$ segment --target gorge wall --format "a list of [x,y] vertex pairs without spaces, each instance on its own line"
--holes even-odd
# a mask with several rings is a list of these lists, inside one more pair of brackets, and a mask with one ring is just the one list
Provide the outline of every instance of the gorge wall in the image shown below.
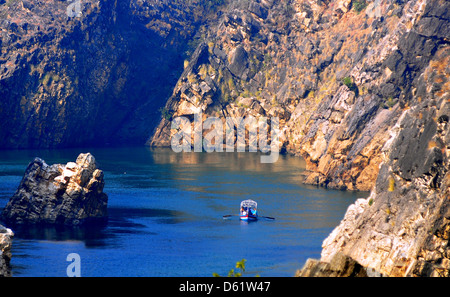
[[448,199],[449,191],[448,159],[450,154],[449,111],[450,2],[445,0],[289,0],[184,1],[172,0],[81,1],[81,13],[75,17],[67,15],[68,0],[0,0],[0,148],[42,148],[145,143],[152,146],[170,146],[171,120],[178,116],[192,117],[201,110],[203,117],[278,117],[280,121],[280,144],[282,151],[302,156],[308,166],[304,179],[306,183],[337,189],[371,191],[370,198],[357,201],[351,206],[342,222],[324,242],[321,263],[349,263],[346,257],[356,262],[355,267],[371,268],[366,272],[397,276],[447,275],[450,268]]
[[[437,76],[450,74],[448,60],[450,56],[446,53],[442,64],[430,64],[425,71],[425,75],[419,78],[419,85],[428,85],[427,92],[422,93],[423,98],[429,98],[418,105],[403,112],[395,126],[391,130],[391,136],[382,149],[382,162],[375,186],[368,199],[359,199],[349,207],[343,220],[325,240],[320,261],[310,259],[302,270],[297,272],[297,276],[364,275],[380,275],[400,277],[407,276],[450,276],[450,206],[449,202],[450,192],[449,158],[450,154],[450,126],[448,121],[450,110],[449,96],[435,96],[443,90],[432,87]],[[427,89],[418,90],[419,94]]]
[[[155,146],[170,146],[170,121],[177,115],[191,116],[196,111],[202,110],[204,117],[277,116],[280,120],[282,151],[302,156],[308,164],[305,182],[331,188],[368,191],[373,188],[382,159],[381,150],[389,137],[389,132],[403,111],[429,99],[419,92],[419,79],[429,65],[442,63],[449,43],[448,2],[443,0],[313,0],[165,1],[156,0],[100,1],[81,1],[81,14],[74,16],[67,15],[67,8],[70,2],[53,0],[30,1],[24,0],[3,0],[0,6],[1,50],[0,61],[0,148],[36,148],[146,143]],[[443,96],[448,88],[448,77],[444,73],[433,82],[442,91],[436,96]]]
[[1,0],[0,5],[0,148],[42,148],[83,146],[87,145],[144,144],[159,120],[160,115],[159,108],[164,105],[182,70],[184,58],[194,46],[199,27],[207,20],[208,8],[197,4],[183,1],[97,1],[81,0],[81,12],[73,17],[66,13],[71,1],[51,0]]
[[238,1],[228,7],[217,25],[209,28],[204,42],[197,49],[179,80],[165,108],[165,115],[149,143],[156,146],[170,146],[171,118],[178,116],[192,117],[195,112],[202,111],[204,117],[278,116],[280,120],[282,150],[306,158],[308,172],[304,182],[332,188],[367,191],[373,188],[382,160],[381,149],[389,138],[389,132],[403,112],[431,99],[426,94],[431,86],[440,90],[436,95],[440,99],[448,90],[448,75],[443,73],[429,84],[420,80],[428,66],[445,64],[449,44],[448,5],[447,1],[344,1]]

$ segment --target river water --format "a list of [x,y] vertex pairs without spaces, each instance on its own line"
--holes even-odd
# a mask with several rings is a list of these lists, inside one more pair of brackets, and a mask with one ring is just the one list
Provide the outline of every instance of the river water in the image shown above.
[[[66,256],[76,252],[80,258],[81,276],[210,276],[214,273],[225,275],[242,259],[246,259],[244,276],[293,276],[296,270],[302,267],[307,258],[320,258],[321,246],[323,241],[343,217],[348,206],[360,197],[367,197],[368,193],[357,193],[324,189],[300,184],[300,175],[305,166],[304,161],[294,156],[281,156],[274,164],[261,164],[259,153],[175,153],[168,149],[151,149],[144,147],[127,148],[84,148],[80,149],[0,151],[0,210],[4,207],[17,188],[28,164],[34,157],[39,156],[49,164],[64,163],[75,160],[80,152],[92,152],[105,175],[105,191],[108,195],[108,222],[103,226],[84,228],[16,228],[12,251],[13,257],[11,262],[13,276],[65,276],[69,263]],[[275,220],[261,219],[255,222],[241,222],[236,216],[223,220],[223,215],[238,214],[240,201],[245,199],[252,199],[258,202],[259,215],[275,217]]]

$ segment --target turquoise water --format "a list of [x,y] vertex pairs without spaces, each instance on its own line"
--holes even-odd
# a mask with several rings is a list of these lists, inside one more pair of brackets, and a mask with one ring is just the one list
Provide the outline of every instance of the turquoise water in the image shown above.
[[[341,220],[348,206],[359,197],[367,197],[367,193],[357,193],[328,190],[300,184],[300,174],[304,169],[304,162],[295,156],[281,156],[275,164],[261,164],[259,153],[175,153],[168,149],[151,149],[143,147],[129,148],[92,148],[33,151],[0,151],[0,208],[4,207],[15,191],[28,164],[36,156],[42,157],[48,164],[73,162],[80,152],[92,152],[105,175],[105,192],[109,195],[108,210],[108,221],[106,225],[86,228],[28,228],[14,229],[12,269],[13,276],[66,276],[66,269],[71,262],[66,261],[67,255],[74,252],[80,255],[81,276],[211,276],[214,272],[224,276],[240,259],[246,259],[246,270],[244,276],[293,276],[296,270],[302,267],[307,258],[320,258],[321,243]],[[259,215],[277,218],[273,220],[262,219],[255,222],[241,222],[236,216],[223,220],[223,215],[238,213],[240,201],[246,199],[257,200]]]

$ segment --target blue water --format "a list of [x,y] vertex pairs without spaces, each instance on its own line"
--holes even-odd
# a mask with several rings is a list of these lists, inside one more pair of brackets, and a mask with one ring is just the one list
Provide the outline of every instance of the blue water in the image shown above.
[[[73,162],[80,152],[92,152],[105,175],[105,192],[109,195],[107,225],[85,228],[23,228],[14,230],[12,269],[13,276],[66,276],[66,268],[71,262],[66,261],[68,253],[80,254],[82,276],[212,276],[212,272],[225,276],[240,259],[246,259],[246,270],[243,276],[293,276],[296,270],[302,267],[307,258],[320,258],[321,243],[341,220],[348,206],[359,197],[366,197],[368,193],[357,193],[329,190],[302,185],[300,181],[300,174],[304,169],[304,162],[295,156],[282,156],[275,164],[261,164],[259,153],[175,153],[168,149],[151,149],[143,147],[129,148],[91,148],[35,151],[31,150],[0,152],[0,209],[4,207],[17,188],[28,163],[36,156],[43,158],[48,164]],[[240,200],[251,199],[258,201],[259,215],[277,218],[273,220],[262,219],[255,222],[241,222],[236,216],[223,220],[223,215],[238,213]]]

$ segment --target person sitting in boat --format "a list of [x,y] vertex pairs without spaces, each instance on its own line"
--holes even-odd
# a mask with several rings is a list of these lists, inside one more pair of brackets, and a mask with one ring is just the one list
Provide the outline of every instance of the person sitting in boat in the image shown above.
[[256,210],[251,208],[250,209],[250,213],[252,216],[256,216]]
[[243,208],[245,207],[241,207],[241,215],[245,216],[247,213],[245,209]]

